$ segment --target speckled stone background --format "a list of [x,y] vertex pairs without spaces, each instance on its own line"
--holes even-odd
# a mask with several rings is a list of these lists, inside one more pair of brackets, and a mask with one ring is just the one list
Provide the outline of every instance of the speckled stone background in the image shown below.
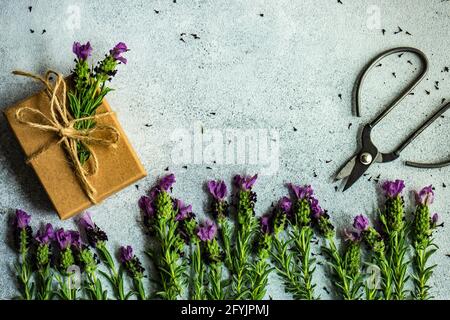
[[[12,76],[11,71],[17,68],[41,74],[49,68],[68,73],[73,64],[71,46],[74,40],[91,41],[97,60],[116,42],[125,41],[132,50],[127,54],[129,65],[122,66],[112,85],[116,90],[107,97],[149,173],[148,177],[93,208],[94,220],[109,234],[111,250],[123,244],[133,244],[140,256],[146,239],[139,226],[138,198],[168,169],[178,175],[174,194],[192,204],[195,212],[202,215],[207,198],[203,185],[209,178],[222,178],[229,182],[235,173],[267,172],[258,180],[255,190],[258,194],[257,213],[262,214],[269,210],[271,203],[286,194],[286,182],[311,183],[337,226],[347,226],[354,215],[364,213],[373,216],[380,200],[376,179],[401,178],[406,180],[408,192],[408,209],[412,208],[411,190],[430,184],[435,185],[437,196],[433,208],[446,222],[449,218],[450,169],[422,170],[405,167],[401,161],[375,166],[346,193],[337,192],[331,176],[356,150],[358,129],[381,110],[418,71],[420,63],[412,55],[392,56],[372,73],[365,86],[363,97],[363,118],[354,118],[351,112],[351,94],[356,76],[367,61],[383,50],[396,46],[413,46],[422,49],[430,59],[430,70],[426,80],[374,131],[374,140],[384,152],[393,148],[448,97],[450,88],[449,55],[450,2],[439,0],[403,0],[381,1],[337,0],[273,1],[254,0],[224,1],[201,0],[119,1],[41,1],[5,0],[0,2],[0,110],[38,91],[39,86],[25,79]],[[32,170],[25,165],[23,156],[3,117],[0,118],[0,298],[11,298],[16,294],[12,266],[15,256],[9,244],[8,221],[15,208],[20,207],[33,214],[33,227],[48,221],[66,228],[74,227],[74,221],[59,221]],[[220,153],[212,164],[198,156],[202,148],[192,142],[198,128],[224,135],[230,129],[271,132],[271,165],[279,165],[277,172],[268,172],[266,159],[228,164]],[[449,152],[450,129],[447,117],[438,121],[403,152],[402,160],[443,160]],[[444,299],[450,298],[449,249],[449,231],[441,228],[435,236],[440,248],[431,262],[438,264],[431,282],[434,297]],[[187,133],[192,143],[193,159],[179,158],[175,149],[181,146],[172,132]],[[271,276],[269,294],[275,299],[287,298],[276,275]],[[330,298],[323,287],[330,284],[319,267],[316,278],[317,292],[323,298]],[[246,153],[251,156],[257,152],[254,142]],[[225,138],[223,143],[216,143],[219,151],[227,145]]]

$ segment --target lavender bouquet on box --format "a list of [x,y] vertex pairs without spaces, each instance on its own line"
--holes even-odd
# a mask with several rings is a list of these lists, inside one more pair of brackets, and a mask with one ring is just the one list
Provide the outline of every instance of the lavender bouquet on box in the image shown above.
[[[96,124],[90,117],[94,116],[98,108],[102,103],[103,99],[112,89],[105,85],[116,75],[118,64],[127,64],[127,59],[122,56],[125,52],[129,51],[125,43],[120,42],[112,48],[102,61],[98,62],[95,67],[90,67],[87,61],[93,50],[90,43],[82,44],[75,42],[72,49],[76,57],[75,61],[76,65],[72,73],[73,86],[68,93],[68,97],[71,114],[75,119],[86,119],[75,122],[75,128],[81,131],[93,128]],[[80,140],[77,145],[78,156],[81,164],[85,163],[90,158],[90,152]]]

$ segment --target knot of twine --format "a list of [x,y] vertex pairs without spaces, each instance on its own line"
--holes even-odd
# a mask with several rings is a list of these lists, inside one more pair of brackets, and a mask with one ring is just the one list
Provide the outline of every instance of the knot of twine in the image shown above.
[[[13,71],[13,74],[28,77],[43,83],[47,89],[45,91],[50,99],[50,118],[39,110],[28,107],[22,107],[17,110],[15,115],[18,122],[33,128],[49,132],[54,132],[60,139],[56,141],[52,140],[46,143],[28,157],[27,163],[31,162],[47,151],[52,145],[59,144],[63,145],[69,158],[70,158],[75,173],[84,192],[92,203],[97,203],[95,196],[97,191],[93,185],[89,182],[88,177],[97,173],[99,165],[97,157],[94,151],[88,146],[94,144],[114,147],[120,137],[120,133],[115,127],[105,125],[95,126],[92,128],[79,130],[74,127],[77,123],[88,120],[96,120],[109,115],[113,114],[113,112],[107,112],[86,117],[73,119],[68,110],[66,104],[66,84],[62,75],[54,71],[48,70],[44,78],[42,77],[21,71]],[[80,161],[78,155],[78,151],[77,144],[82,143],[84,148],[89,152],[90,169],[86,169]],[[37,116],[41,120],[27,120],[27,116]],[[62,89],[61,99],[58,98],[58,91]],[[53,75],[56,78],[53,85],[52,80]]]

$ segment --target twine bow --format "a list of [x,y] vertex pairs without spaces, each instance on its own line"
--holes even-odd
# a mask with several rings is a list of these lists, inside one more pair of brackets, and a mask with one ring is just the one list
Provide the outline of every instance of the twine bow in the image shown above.
[[[97,173],[99,165],[97,157],[89,145],[94,144],[106,146],[115,146],[120,137],[119,131],[114,126],[100,125],[95,126],[92,128],[79,130],[74,127],[77,123],[88,120],[96,120],[109,115],[113,114],[113,112],[107,112],[87,117],[73,119],[68,110],[66,104],[66,84],[62,75],[54,71],[48,70],[44,78],[36,75],[21,71],[13,71],[13,74],[28,77],[41,82],[45,85],[46,89],[45,91],[50,99],[50,118],[39,110],[28,107],[23,107],[18,109],[15,114],[17,121],[30,127],[49,132],[54,132],[60,139],[56,141],[50,141],[43,145],[35,152],[28,157],[27,163],[31,162],[47,151],[53,145],[63,145],[72,164],[75,173],[84,192],[92,203],[97,203],[95,196],[97,191],[93,185],[89,182],[88,177]],[[80,161],[78,156],[77,143],[82,143],[84,147],[90,154],[90,170],[86,169]],[[27,116],[34,116],[41,118],[40,121],[34,120],[27,120]],[[62,99],[58,98],[58,90],[62,90]],[[52,76],[55,76],[55,83],[52,85]]]

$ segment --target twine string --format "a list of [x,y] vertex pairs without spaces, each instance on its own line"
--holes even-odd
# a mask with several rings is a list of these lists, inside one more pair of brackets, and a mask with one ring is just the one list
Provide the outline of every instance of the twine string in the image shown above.
[[[29,163],[48,151],[54,144],[58,145],[62,144],[72,164],[75,173],[84,192],[92,203],[97,203],[95,196],[97,191],[90,181],[88,180],[88,176],[94,175],[98,172],[99,164],[97,157],[93,149],[88,145],[99,145],[115,147],[120,137],[120,133],[115,127],[106,125],[95,126],[91,128],[78,130],[74,127],[77,123],[88,120],[97,120],[106,116],[113,114],[113,112],[107,112],[90,116],[74,119],[71,117],[66,104],[66,94],[67,88],[63,76],[55,71],[49,70],[44,77],[21,71],[13,71],[13,74],[31,78],[44,84],[46,93],[50,100],[50,116],[47,116],[39,110],[28,107],[22,107],[17,110],[15,115],[18,122],[33,128],[44,131],[55,133],[59,140],[51,140],[41,146],[27,158],[27,163]],[[77,144],[82,143],[84,148],[89,152],[90,169],[85,168],[79,159]],[[34,116],[40,120],[30,120],[29,116]],[[59,99],[58,94],[61,90],[62,99]],[[55,78],[54,85],[52,82],[53,75]]]

